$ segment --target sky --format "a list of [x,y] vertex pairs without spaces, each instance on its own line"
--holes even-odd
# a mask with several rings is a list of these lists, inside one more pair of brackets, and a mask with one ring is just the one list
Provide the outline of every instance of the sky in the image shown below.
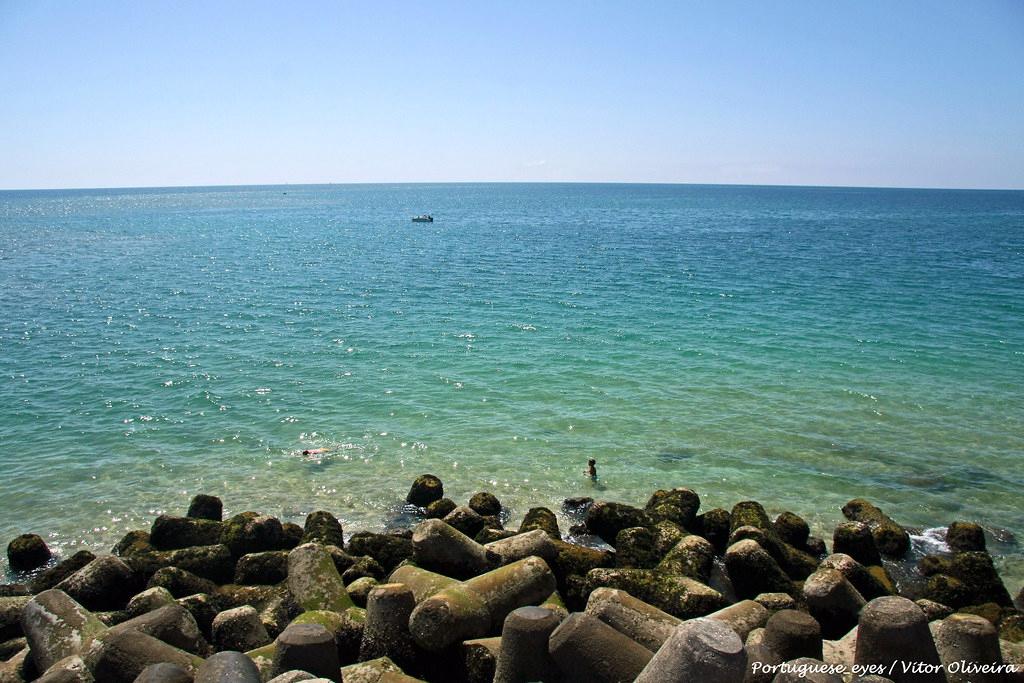
[[0,189],[306,183],[490,181],[660,182],[1024,189],[1024,0],[799,2],[625,2],[444,2],[260,2],[212,2],[0,0]]

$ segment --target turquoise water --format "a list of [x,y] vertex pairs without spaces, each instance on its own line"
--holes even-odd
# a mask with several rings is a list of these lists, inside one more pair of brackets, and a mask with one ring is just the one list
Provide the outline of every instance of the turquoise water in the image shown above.
[[[314,508],[332,509],[349,530],[384,528],[417,473],[434,472],[457,501],[480,489],[493,490],[518,518],[531,505],[557,506],[571,494],[642,503],[654,488],[685,485],[698,490],[708,508],[758,498],[774,513],[789,508],[829,533],[846,499],[865,495],[905,524],[935,527],[957,519],[975,519],[997,533],[1003,571],[1024,581],[1024,555],[1010,534],[1024,535],[1024,469],[1024,193],[764,187],[482,184],[3,192],[0,200],[0,541],[33,530],[58,547],[108,549],[126,530],[147,526],[158,511],[182,512],[196,491],[220,495],[229,513],[255,509],[299,522]],[[588,457],[596,457],[601,478],[597,486],[581,475]],[[433,212],[434,224],[412,224],[410,215]],[[302,449],[331,448],[321,457],[303,457]]]

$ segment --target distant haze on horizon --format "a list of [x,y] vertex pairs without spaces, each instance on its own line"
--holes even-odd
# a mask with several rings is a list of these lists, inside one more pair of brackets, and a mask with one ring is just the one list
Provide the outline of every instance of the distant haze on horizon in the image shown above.
[[1024,189],[1024,1],[1002,0],[976,2],[752,3],[421,3],[151,3],[0,0],[0,189],[128,187],[383,182],[630,182]]

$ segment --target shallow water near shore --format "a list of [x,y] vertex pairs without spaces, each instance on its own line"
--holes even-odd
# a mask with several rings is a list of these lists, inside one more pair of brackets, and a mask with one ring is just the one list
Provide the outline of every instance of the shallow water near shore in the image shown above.
[[[435,472],[459,503],[482,488],[496,493],[517,521],[528,508],[580,494],[642,504],[655,488],[689,485],[701,494],[704,509],[756,498],[772,512],[793,510],[829,536],[847,499],[866,496],[903,524],[934,528],[958,519],[977,520],[998,536],[989,540],[1011,592],[1024,582],[1021,454],[1024,447],[1024,192],[1001,192],[641,185],[492,185],[480,184],[0,192],[0,541],[31,530],[59,549],[107,549],[130,528],[146,528],[160,511],[182,514],[196,491],[222,496],[228,514],[253,509],[301,523],[311,509],[331,509],[349,530],[385,528],[417,474]],[[582,475],[588,456],[598,460],[597,484]],[[434,224],[412,224],[410,216],[433,212]]]

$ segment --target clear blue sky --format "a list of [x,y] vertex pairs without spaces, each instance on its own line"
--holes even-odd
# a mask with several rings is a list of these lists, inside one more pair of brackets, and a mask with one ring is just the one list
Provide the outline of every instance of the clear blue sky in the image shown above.
[[78,187],[378,181],[611,181],[1024,188],[1024,1],[678,2],[200,2],[0,0],[0,188]]

